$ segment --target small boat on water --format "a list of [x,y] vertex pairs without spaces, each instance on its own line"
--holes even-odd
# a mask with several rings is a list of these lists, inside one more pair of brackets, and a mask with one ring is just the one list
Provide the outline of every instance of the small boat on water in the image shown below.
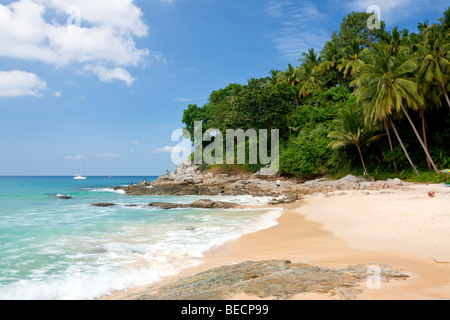
[[[77,175],[72,179],[77,180],[85,180],[88,178],[84,176],[83,177],[82,173],[81,173]],[[80,172],[82,172],[81,166],[81,162],[80,165]]]

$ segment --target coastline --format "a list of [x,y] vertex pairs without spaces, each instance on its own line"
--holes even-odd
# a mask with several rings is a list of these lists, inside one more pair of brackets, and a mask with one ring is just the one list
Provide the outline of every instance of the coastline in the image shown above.
[[[331,268],[344,268],[357,265],[373,265],[398,270],[410,277],[402,280],[382,281],[380,290],[370,290],[363,280],[358,285],[358,293],[351,299],[408,299],[412,300],[433,299],[450,299],[450,253],[446,249],[450,247],[450,238],[448,226],[450,222],[450,210],[446,205],[450,199],[450,190],[441,185],[416,184],[403,189],[376,191],[352,190],[344,192],[318,193],[307,196],[301,201],[280,205],[285,209],[276,226],[247,235],[210,250],[205,255],[202,265],[185,270],[176,276],[165,279],[159,283],[115,293],[101,299],[114,300],[128,300],[141,298],[150,292],[156,292],[157,288],[217,267],[233,265],[248,261],[287,260],[312,266]],[[292,296],[291,300],[326,299],[343,298],[324,292],[305,292]],[[261,299],[259,296],[238,293],[228,298],[232,300]],[[428,198],[427,193],[430,189],[436,191],[436,198]]]

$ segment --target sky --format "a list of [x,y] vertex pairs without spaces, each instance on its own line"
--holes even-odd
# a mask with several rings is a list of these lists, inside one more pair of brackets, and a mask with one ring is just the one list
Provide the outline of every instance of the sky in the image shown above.
[[183,110],[190,104],[204,105],[212,91],[226,87],[230,83],[246,84],[248,79],[268,76],[271,69],[284,70],[288,64],[297,65],[302,52],[310,48],[321,49],[334,30],[338,30],[344,16],[351,11],[366,11],[370,5],[378,5],[388,30],[396,26],[415,32],[418,23],[429,19],[430,23],[436,22],[448,6],[448,1],[378,0],[327,1],[271,0],[18,0],[0,2],[0,175],[70,176],[79,173],[81,164],[83,174],[89,176],[115,175],[155,176],[176,168],[171,156],[173,150],[180,150],[180,141],[172,141],[172,133],[182,127]]

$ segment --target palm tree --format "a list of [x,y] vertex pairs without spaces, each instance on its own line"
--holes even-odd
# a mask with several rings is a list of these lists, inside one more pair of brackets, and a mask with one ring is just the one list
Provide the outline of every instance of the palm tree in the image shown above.
[[437,26],[433,26],[426,35],[424,41],[420,44],[417,45],[419,49],[419,59],[420,67],[418,75],[420,78],[431,84],[435,84],[444,95],[449,109],[450,111],[450,100],[447,92],[446,87],[449,82],[450,74],[450,63],[449,59],[450,55],[450,43],[445,43],[445,38],[441,30]]
[[361,148],[380,136],[374,136],[374,130],[372,127],[365,124],[363,110],[355,105],[341,109],[336,120],[333,121],[335,127],[335,131],[329,133],[328,137],[334,139],[328,146],[334,149],[340,148],[349,145],[353,145],[357,148],[364,171],[366,176],[368,174]]
[[300,69],[300,79],[301,81],[299,85],[299,97],[304,98],[310,95],[315,92],[321,91],[324,85],[320,71],[318,66],[313,66],[309,64],[304,64]]
[[390,122],[409,161],[418,176],[419,173],[410,159],[394,125],[391,119],[392,115],[402,113],[406,116],[413,130],[434,170],[438,173],[439,171],[434,163],[417,130],[409,115],[406,106],[417,111],[423,98],[418,94],[418,84],[408,76],[418,68],[417,64],[406,56],[406,52],[395,55],[382,43],[379,43],[374,46],[373,53],[373,58],[370,64],[364,65],[361,69],[361,75],[355,82],[361,87],[356,90],[358,104],[363,104],[368,120],[374,123],[387,120]]
[[441,26],[446,36],[449,36],[450,30],[450,5],[445,12],[443,17],[438,19],[441,23]]
[[320,55],[321,61],[319,67],[320,72],[324,72],[332,70],[336,71],[337,75],[337,82],[340,86],[340,62],[342,58],[342,50],[338,50],[336,46],[331,42],[327,41],[323,50]]
[[[286,83],[296,88],[297,88],[301,81],[301,79],[300,68],[296,67],[294,67],[290,64],[288,64],[288,68],[284,71],[279,73],[278,80],[282,83]],[[299,102],[298,98],[296,98],[295,102],[297,106],[299,106]]]
[[343,51],[343,57],[340,64],[340,71],[344,70],[344,77],[345,79],[349,73],[352,78],[355,78],[359,72],[361,66],[365,64],[364,59],[369,49],[362,49],[360,41],[358,39],[354,39],[350,46],[346,47]]
[[303,65],[307,64],[313,67],[315,67],[319,65],[322,59],[321,58],[318,53],[314,48],[310,48],[309,50],[308,48],[308,52],[302,54],[302,57],[304,58],[300,58],[299,61],[302,62],[302,66]]
[[273,68],[270,72],[270,77],[267,77],[268,84],[269,86],[273,86],[280,82],[281,75],[281,71],[274,69]]

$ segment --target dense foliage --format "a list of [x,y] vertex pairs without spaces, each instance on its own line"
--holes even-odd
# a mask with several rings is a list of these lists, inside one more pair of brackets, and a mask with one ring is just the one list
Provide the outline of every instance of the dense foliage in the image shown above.
[[[408,174],[431,176],[425,171],[435,171],[434,179],[448,179],[438,174],[440,170],[450,168],[450,101],[448,94],[450,86],[450,6],[436,24],[419,23],[417,34],[396,28],[386,32],[383,21],[379,30],[368,30],[366,22],[370,14],[353,12],[345,17],[339,31],[335,32],[320,52],[311,49],[299,55],[300,66],[288,65],[284,71],[272,70],[267,78],[251,79],[245,85],[233,84],[211,93],[208,103],[202,107],[191,105],[184,111],[183,122],[194,137],[194,122],[201,121],[204,130],[217,129],[224,133],[228,129],[280,129],[280,170],[281,174],[309,177],[331,174],[336,175],[347,173],[366,174],[374,176],[390,173],[403,177]],[[252,170],[256,170],[262,166],[246,166]]]

